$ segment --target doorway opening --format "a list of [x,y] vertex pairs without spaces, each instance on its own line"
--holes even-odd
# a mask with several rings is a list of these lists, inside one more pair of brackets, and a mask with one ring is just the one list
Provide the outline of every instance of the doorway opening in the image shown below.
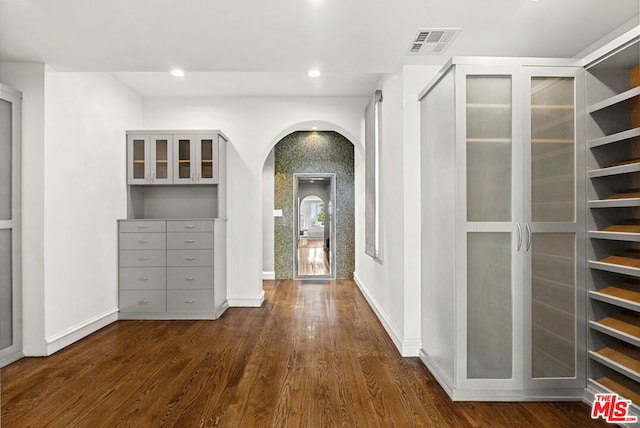
[[335,278],[335,245],[336,239],[335,217],[336,173],[295,173],[294,178],[294,241],[295,278],[306,279]]

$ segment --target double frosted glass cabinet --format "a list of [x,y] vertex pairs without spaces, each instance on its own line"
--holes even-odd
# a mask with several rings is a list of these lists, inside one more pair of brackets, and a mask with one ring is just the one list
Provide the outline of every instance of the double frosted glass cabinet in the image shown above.
[[454,400],[480,400],[582,397],[584,390],[584,361],[578,351],[584,348],[584,333],[578,329],[578,321],[584,318],[583,299],[577,287],[583,281],[584,189],[580,176],[584,170],[581,117],[583,70],[571,61],[453,58],[421,95],[423,236],[422,343],[421,358]]
[[227,138],[219,131],[147,131],[127,131],[127,160],[128,218],[119,221],[119,303],[121,319],[214,319],[219,317],[228,305],[226,298],[226,150]]

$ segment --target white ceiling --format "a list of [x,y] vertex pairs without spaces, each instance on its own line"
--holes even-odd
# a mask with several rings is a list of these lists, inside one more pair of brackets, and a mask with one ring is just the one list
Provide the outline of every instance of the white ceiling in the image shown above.
[[[249,95],[362,95],[370,93],[381,73],[397,72],[403,64],[443,64],[450,55],[571,57],[610,32],[638,16],[640,0],[416,0],[32,0],[0,0],[0,61],[42,61],[59,71],[110,71],[144,96]],[[446,55],[425,57],[408,56],[407,51],[417,28],[463,28]],[[179,80],[165,73],[175,67],[183,68],[188,74]],[[305,74],[311,67],[323,71],[321,78],[310,80]]]

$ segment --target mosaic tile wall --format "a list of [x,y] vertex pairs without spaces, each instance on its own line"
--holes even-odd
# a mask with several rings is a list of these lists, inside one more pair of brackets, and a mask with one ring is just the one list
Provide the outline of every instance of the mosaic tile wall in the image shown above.
[[354,166],[354,147],[348,139],[335,132],[294,132],[281,140],[275,147],[275,171],[274,208],[283,210],[283,217],[274,218],[275,240],[275,279],[289,279],[294,277],[294,253],[293,230],[294,224],[293,173],[336,173],[336,279],[352,279],[355,263]]

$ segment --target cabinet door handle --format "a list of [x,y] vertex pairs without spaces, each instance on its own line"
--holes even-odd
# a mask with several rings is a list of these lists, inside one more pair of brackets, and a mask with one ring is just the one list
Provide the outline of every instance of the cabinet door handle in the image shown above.
[[150,259],[147,257],[139,257],[138,260],[141,261],[147,261]]
[[522,241],[522,231],[521,227],[519,223],[516,223],[518,233],[517,246],[516,250],[518,251],[521,249]]
[[149,243],[149,240],[138,240],[138,243],[141,244],[145,244]]
[[188,229],[194,229],[195,227],[195,225],[185,225],[184,227]]
[[147,300],[139,300],[138,303],[142,305],[145,305],[149,303],[149,301]]
[[528,223],[525,224],[525,225],[527,233],[527,240],[526,251],[529,251],[531,247],[532,243],[532,232],[530,227]]
[[184,240],[184,242],[190,244],[195,243],[195,240]]
[[185,300],[185,303],[190,304],[192,304],[196,302],[193,300]]
[[137,228],[140,229],[148,229],[149,227],[150,226],[142,225],[138,225]]
[[195,279],[195,277],[185,277],[184,279],[187,281],[194,281]]
[[193,261],[197,258],[195,257],[184,257],[185,260],[189,261]]
[[149,278],[145,276],[142,276],[138,278],[139,281],[144,282],[149,280]]

